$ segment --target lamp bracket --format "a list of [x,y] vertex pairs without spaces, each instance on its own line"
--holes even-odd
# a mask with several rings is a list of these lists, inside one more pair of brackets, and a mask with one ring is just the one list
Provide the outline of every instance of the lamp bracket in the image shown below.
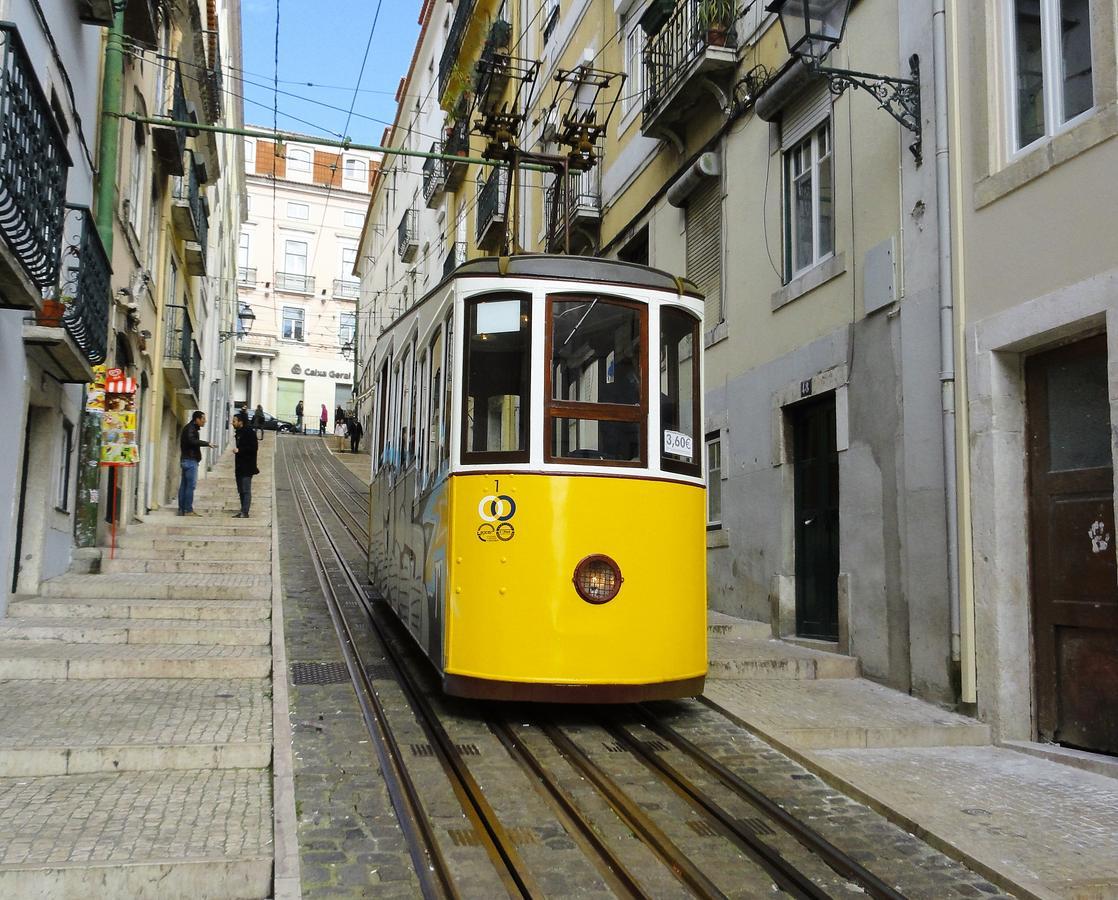
[[905,78],[878,75],[853,70],[825,67],[816,62],[810,64],[812,70],[827,79],[831,93],[837,97],[851,87],[862,89],[872,95],[880,108],[887,112],[915,136],[910,148],[918,166],[922,161],[922,136],[919,76],[919,56],[913,53],[909,61],[912,78]]

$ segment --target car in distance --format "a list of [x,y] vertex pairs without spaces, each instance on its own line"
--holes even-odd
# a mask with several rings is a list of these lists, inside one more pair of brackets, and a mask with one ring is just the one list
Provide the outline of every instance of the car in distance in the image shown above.
[[244,410],[249,418],[249,423],[255,427],[260,427],[264,430],[269,431],[274,431],[282,433],[296,433],[297,429],[294,423],[280,420],[270,413],[263,412],[264,421],[262,425],[257,425],[254,421],[254,413],[250,410]]

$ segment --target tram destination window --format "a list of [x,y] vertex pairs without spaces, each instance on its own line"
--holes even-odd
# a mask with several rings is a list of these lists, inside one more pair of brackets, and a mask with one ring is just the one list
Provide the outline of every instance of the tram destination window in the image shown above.
[[531,328],[531,301],[526,295],[502,294],[490,296],[468,303],[466,308],[465,351],[464,368],[466,375],[463,395],[462,456],[464,463],[528,461],[528,399],[530,394]]
[[699,477],[701,473],[701,464],[696,437],[699,433],[699,367],[696,349],[699,344],[699,321],[683,309],[664,307],[661,311],[660,380],[661,442],[661,465],[664,470]]
[[646,308],[640,304],[592,296],[550,298],[548,335],[549,377],[547,460],[637,466],[646,464],[647,378]]

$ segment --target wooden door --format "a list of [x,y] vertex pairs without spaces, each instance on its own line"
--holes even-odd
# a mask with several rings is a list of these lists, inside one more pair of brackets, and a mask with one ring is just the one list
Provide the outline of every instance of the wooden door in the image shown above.
[[833,641],[838,639],[839,507],[838,457],[836,439],[836,415],[834,394],[792,407],[795,491],[796,615],[797,636]]
[[1039,737],[1079,748],[1118,754],[1118,566],[1116,562],[1111,427],[1105,336],[1098,336],[1030,358],[1026,366],[1030,492],[1030,529],[1036,711]]

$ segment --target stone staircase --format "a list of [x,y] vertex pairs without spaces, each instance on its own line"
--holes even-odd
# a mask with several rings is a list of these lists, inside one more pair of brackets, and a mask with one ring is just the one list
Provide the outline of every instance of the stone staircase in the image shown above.
[[268,897],[273,892],[271,655],[272,549],[271,473],[274,444],[262,446],[251,519],[231,519],[238,506],[230,453],[197,487],[194,518],[156,511],[122,537],[113,559],[104,551],[100,574],[68,574],[44,583],[40,596],[15,598],[0,625],[0,897]]

